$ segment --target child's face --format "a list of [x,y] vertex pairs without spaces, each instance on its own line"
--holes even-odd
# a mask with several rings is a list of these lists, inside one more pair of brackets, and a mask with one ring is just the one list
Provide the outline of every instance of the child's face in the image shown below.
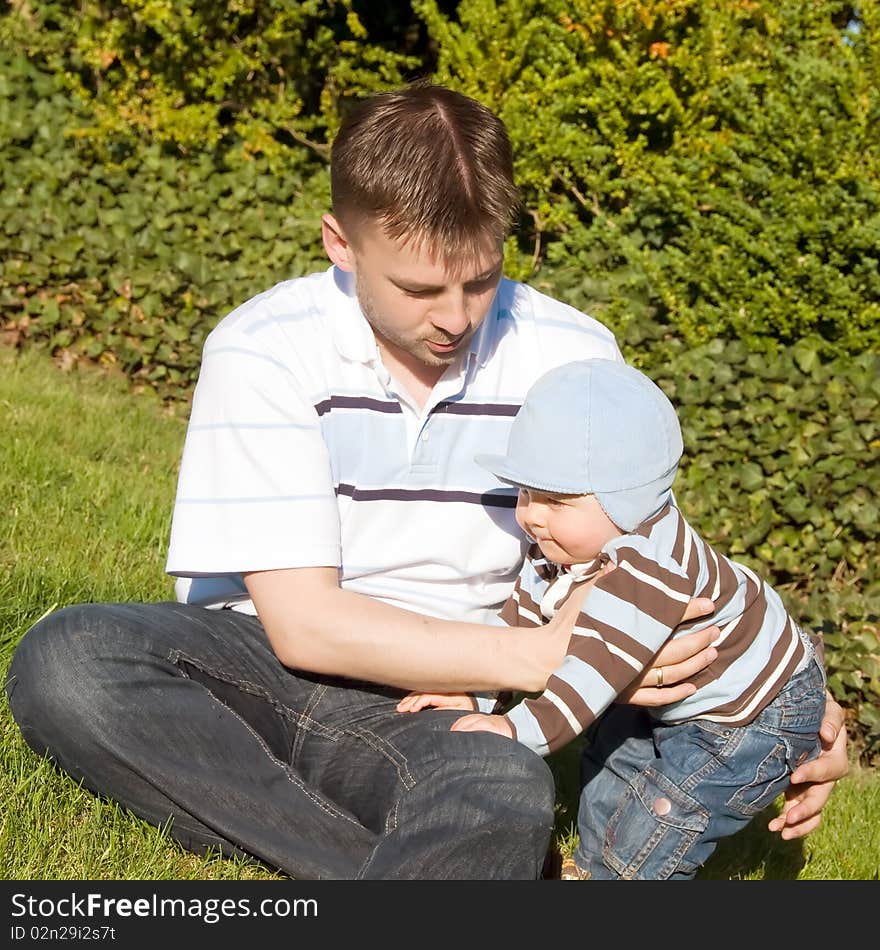
[[561,564],[582,563],[592,561],[608,541],[623,534],[609,518],[593,495],[565,495],[542,492],[520,487],[516,511],[517,522],[526,533],[537,541],[542,552],[548,560]]

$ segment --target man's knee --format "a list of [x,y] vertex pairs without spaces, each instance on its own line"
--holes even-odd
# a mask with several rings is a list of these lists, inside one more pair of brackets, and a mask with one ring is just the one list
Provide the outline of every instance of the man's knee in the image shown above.
[[538,825],[552,825],[555,805],[555,785],[552,773],[545,760],[521,744],[487,732],[450,732],[438,735],[435,756],[423,766],[430,775],[428,781],[444,786],[449,797],[463,795],[472,803],[479,800],[485,810],[507,813],[519,813]]
[[502,740],[509,741],[512,747],[507,750],[507,757],[488,760],[494,767],[489,768],[488,780],[501,789],[502,796],[509,794],[515,800],[518,795],[523,807],[529,810],[543,823],[552,824],[555,805],[555,784],[553,775],[545,760],[521,744],[510,740]]
[[97,633],[105,623],[100,605],[83,604],[64,608],[45,617],[26,633],[15,650],[5,684],[11,712],[28,744],[40,754],[51,749],[54,744],[49,737],[61,732],[75,730],[77,722],[87,720],[92,715],[96,695],[94,680]]

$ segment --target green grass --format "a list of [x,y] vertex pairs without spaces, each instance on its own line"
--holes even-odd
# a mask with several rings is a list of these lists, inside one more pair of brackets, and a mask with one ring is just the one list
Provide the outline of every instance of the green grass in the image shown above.
[[[170,413],[151,395],[132,396],[125,379],[86,368],[64,374],[43,354],[0,349],[0,491],[7,504],[3,531],[0,535],[0,661],[4,678],[15,644],[34,621],[54,607],[82,601],[167,599],[173,597],[172,581],[163,571],[179,455],[186,425],[182,412]],[[0,877],[7,879],[217,879],[275,876],[260,865],[186,853],[164,831],[147,825],[113,803],[101,801],[32,753],[25,745],[10,714],[4,693],[0,709]]]
[[[86,368],[63,374],[44,354],[0,349],[0,489],[6,508],[0,540],[0,672],[4,677],[15,645],[30,625],[51,608],[82,601],[168,599],[174,594],[164,564],[177,467],[185,426],[184,412],[170,413],[152,395],[132,395],[125,380]],[[3,694],[0,711],[0,878],[10,880],[181,880],[268,879],[278,875],[256,863],[191,854],[180,848],[164,830],[151,827],[113,803],[98,799],[27,749],[11,716]],[[840,782],[824,812],[822,826],[802,842],[785,842],[765,831],[772,809],[735,837],[725,842],[699,876],[726,879],[877,879],[880,875],[880,774],[856,768]],[[552,760],[561,793],[556,835],[562,852],[570,851],[576,799],[576,767],[572,748]]]

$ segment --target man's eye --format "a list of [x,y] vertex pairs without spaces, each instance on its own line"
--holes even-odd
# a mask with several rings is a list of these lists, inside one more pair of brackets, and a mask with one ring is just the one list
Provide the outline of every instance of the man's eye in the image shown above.
[[466,285],[464,290],[468,293],[475,294],[484,292],[494,287],[498,280],[498,274],[494,274],[484,279],[467,285]]

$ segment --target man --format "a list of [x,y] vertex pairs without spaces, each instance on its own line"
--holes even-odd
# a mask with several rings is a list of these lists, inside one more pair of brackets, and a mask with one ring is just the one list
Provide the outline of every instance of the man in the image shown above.
[[[207,339],[182,460],[167,568],[177,578],[178,604],[75,605],[46,618],[25,636],[14,657],[8,688],[12,710],[27,741],[83,782],[157,824],[172,819],[171,833],[188,848],[251,854],[300,878],[534,878],[539,876],[552,829],[554,788],[546,762],[517,744],[486,733],[451,733],[449,710],[402,715],[394,708],[406,691],[540,690],[565,653],[574,616],[564,612],[539,631],[507,629],[495,615],[517,576],[526,546],[514,519],[515,494],[475,465],[474,454],[503,450],[513,418],[529,385],[548,367],[577,358],[622,358],[610,332],[594,320],[521,284],[502,279],[502,246],[517,206],[509,142],[502,122],[477,102],[440,87],[419,85],[366,100],[346,119],[334,143],[331,163],[333,212],[322,219],[323,241],[333,266],[323,273],[281,283],[230,313]],[[699,634],[666,649],[630,694],[634,703],[659,705],[690,694],[686,678],[712,661],[711,635]],[[825,764],[799,776],[810,785],[784,822],[795,835],[814,826],[835,779],[845,772],[845,734],[833,712]],[[703,615],[712,605],[696,602],[687,616]]]

